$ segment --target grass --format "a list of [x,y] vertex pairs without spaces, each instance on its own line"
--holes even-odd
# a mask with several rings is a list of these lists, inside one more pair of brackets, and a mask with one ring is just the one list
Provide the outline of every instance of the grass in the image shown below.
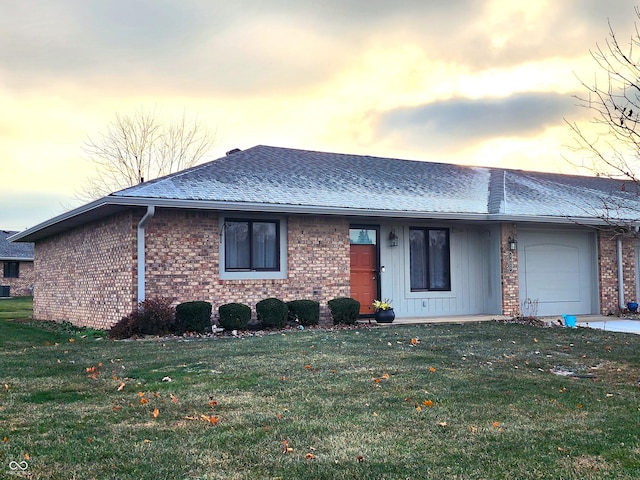
[[[523,325],[494,323],[454,325],[397,326],[351,330],[306,329],[253,337],[174,340],[113,341],[52,324],[37,325],[6,320],[0,322],[0,472],[11,478],[142,479],[408,479],[435,478],[460,479],[634,479],[640,477],[640,336],[583,329],[540,328]],[[10,462],[28,462],[27,470],[9,470]]]

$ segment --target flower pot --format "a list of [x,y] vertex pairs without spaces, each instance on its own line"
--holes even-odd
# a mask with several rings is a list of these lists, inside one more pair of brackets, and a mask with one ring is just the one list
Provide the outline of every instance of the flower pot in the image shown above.
[[632,313],[636,313],[638,310],[638,306],[639,306],[637,302],[631,302],[627,303],[627,305],[628,310]]
[[395,318],[395,314],[393,309],[389,309],[387,310],[376,310],[374,314],[374,317],[377,323],[392,323]]

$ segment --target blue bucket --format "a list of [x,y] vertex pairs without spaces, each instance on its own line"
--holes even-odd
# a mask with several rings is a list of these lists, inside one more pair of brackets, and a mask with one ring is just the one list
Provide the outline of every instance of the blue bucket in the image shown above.
[[576,327],[577,318],[575,316],[571,315],[567,315],[563,314],[562,316],[564,320],[565,326],[572,328]]

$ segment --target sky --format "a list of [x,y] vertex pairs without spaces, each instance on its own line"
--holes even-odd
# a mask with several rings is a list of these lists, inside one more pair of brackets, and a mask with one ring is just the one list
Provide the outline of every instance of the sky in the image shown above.
[[215,145],[203,160],[217,159],[231,149],[265,145],[450,163],[578,174],[569,145],[575,143],[567,122],[587,123],[594,114],[578,105],[575,96],[586,93],[581,81],[590,82],[598,73],[590,52],[607,41],[610,23],[620,41],[628,44],[636,19],[634,1],[574,0],[394,0],[269,0],[3,0],[0,25],[0,230],[24,230],[82,204],[78,195],[96,168],[83,148],[88,139],[100,138],[117,115],[132,115],[139,109],[154,110],[169,123],[185,114],[213,131]]

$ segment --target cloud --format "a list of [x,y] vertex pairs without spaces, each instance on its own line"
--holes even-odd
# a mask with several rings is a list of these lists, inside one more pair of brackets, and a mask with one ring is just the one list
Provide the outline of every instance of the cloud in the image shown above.
[[519,93],[503,98],[484,98],[478,99],[458,98],[430,103],[413,107],[404,107],[390,110],[379,115],[376,128],[377,137],[394,136],[396,141],[410,143],[430,150],[439,149],[458,149],[468,143],[479,143],[483,140],[493,137],[506,137],[529,136],[541,133],[548,126],[557,125],[575,107],[575,101],[571,96],[552,93]]
[[[585,33],[596,24],[606,36],[606,18],[620,19],[621,5],[604,7],[600,0],[555,2],[552,8],[544,2],[481,2],[466,0],[442,2],[369,0],[366,4],[353,0],[322,2],[239,0],[235,2],[148,0],[69,0],[62,3],[41,0],[32,2],[11,2],[4,6],[0,22],[0,74],[13,89],[36,88],[56,81],[95,85],[104,90],[115,87],[143,92],[164,87],[176,91],[241,94],[311,88],[336,75],[375,47],[401,48],[408,45],[417,46],[431,59],[439,59],[474,70],[503,67],[536,60],[548,56],[586,54]],[[631,2],[626,17],[633,13]]]

